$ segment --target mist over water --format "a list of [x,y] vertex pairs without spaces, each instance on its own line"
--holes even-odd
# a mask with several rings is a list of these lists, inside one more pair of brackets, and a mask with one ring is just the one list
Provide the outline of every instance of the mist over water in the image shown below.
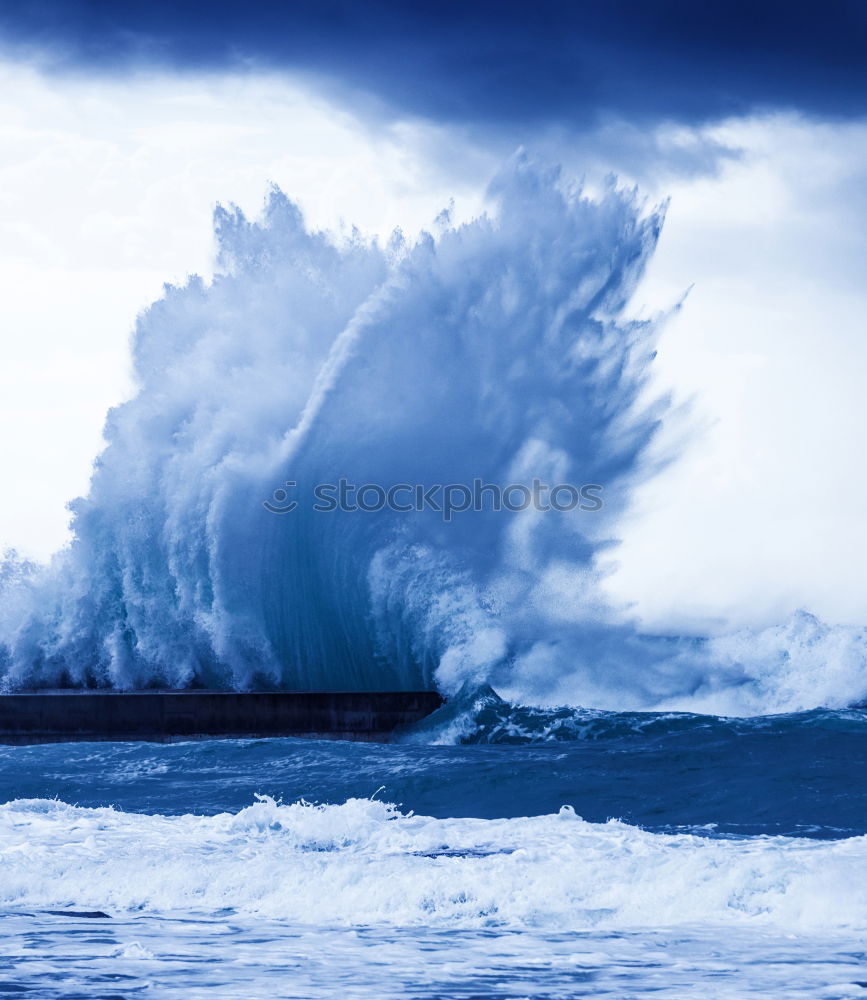
[[[209,285],[194,276],[183,288],[172,287],[140,317],[133,344],[136,397],[108,413],[105,450],[96,463],[89,494],[73,503],[74,541],[46,569],[23,569],[8,561],[0,578],[0,663],[6,688],[73,685],[120,687],[177,686],[404,689],[436,686],[450,696],[489,684],[514,704],[589,706],[614,710],[660,709],[747,715],[846,706],[867,700],[867,631],[827,626],[805,612],[770,630],[703,639],[644,635],[624,610],[607,604],[600,584],[632,489],[655,468],[650,447],[668,408],[649,383],[660,321],[632,319],[628,305],[661,233],[662,213],[613,183],[593,200],[552,171],[517,157],[492,183],[489,215],[456,227],[445,214],[415,243],[396,234],[387,245],[308,232],[296,205],[275,189],[258,223],[233,210],[216,212],[219,272]],[[437,511],[316,512],[309,501],[316,485],[340,480],[378,484],[561,483],[602,485],[602,511],[464,511],[446,523]],[[264,506],[282,488],[299,506],[275,515]]]

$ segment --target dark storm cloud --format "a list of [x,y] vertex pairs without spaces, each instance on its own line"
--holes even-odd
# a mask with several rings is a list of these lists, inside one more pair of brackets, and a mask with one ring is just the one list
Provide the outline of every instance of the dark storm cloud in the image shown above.
[[23,4],[1,0],[0,29],[8,46],[38,52],[57,68],[118,71],[146,61],[184,68],[220,68],[253,64],[314,74],[347,92],[374,96],[393,109],[453,122],[586,124],[605,112],[636,121],[666,117],[693,122],[756,108],[789,107],[823,115],[858,116],[867,108],[867,4],[861,0],[828,0],[822,3],[728,0],[532,0],[528,2],[472,2],[295,0],[291,2],[143,2],[139,0],[44,0]]

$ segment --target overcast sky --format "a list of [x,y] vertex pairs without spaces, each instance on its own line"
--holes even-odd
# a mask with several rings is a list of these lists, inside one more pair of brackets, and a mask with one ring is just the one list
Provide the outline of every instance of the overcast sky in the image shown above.
[[867,622],[864,434],[867,421],[865,246],[867,227],[867,73],[864,6],[855,2],[802,6],[764,3],[294,4],[277,13],[270,4],[184,4],[43,3],[0,7],[0,339],[0,460],[7,480],[0,499],[0,542],[44,559],[67,540],[65,501],[85,491],[106,410],[130,393],[126,343],[137,313],[159,294],[163,282],[211,272],[211,214],[216,202],[236,202],[253,215],[273,182],[299,201],[313,226],[353,224],[370,233],[421,229],[453,198],[458,219],[480,211],[486,182],[518,145],[559,160],[594,187],[610,169],[671,205],[658,253],[632,307],[637,312],[668,308],[692,285],[683,309],[666,326],[658,360],[658,382],[692,407],[670,434],[684,439],[681,458],[638,494],[609,586],[616,599],[633,604],[647,626],[696,629],[775,621],[802,605],[833,621]]

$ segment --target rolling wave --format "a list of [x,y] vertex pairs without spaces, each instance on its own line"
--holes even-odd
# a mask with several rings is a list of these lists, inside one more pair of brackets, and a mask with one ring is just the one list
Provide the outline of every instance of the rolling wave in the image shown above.
[[685,834],[655,834],[616,821],[588,824],[566,805],[553,815],[499,820],[439,819],[402,813],[387,803],[356,799],[334,806],[280,805],[266,798],[238,812],[205,817],[125,814],[111,809],[82,809],[53,800],[20,800],[0,806],[0,847],[5,857],[0,903],[3,907],[105,911],[110,915],[186,912],[189,916],[223,913],[333,926],[384,925],[559,930],[686,926],[697,924],[784,928],[789,932],[858,930],[867,922],[867,886],[850,875],[867,857],[867,838],[823,841],[778,837],[711,839]]

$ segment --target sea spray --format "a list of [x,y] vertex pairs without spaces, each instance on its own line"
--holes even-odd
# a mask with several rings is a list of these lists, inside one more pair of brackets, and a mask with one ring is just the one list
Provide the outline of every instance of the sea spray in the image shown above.
[[[238,212],[217,212],[220,273],[209,286],[194,277],[182,288],[172,288],[140,318],[133,346],[137,396],[108,415],[108,446],[98,460],[88,496],[73,503],[75,541],[34,587],[30,614],[4,637],[9,684],[91,683],[122,686],[212,684],[374,688],[461,684],[550,635],[552,599],[561,605],[553,617],[573,625],[594,613],[594,555],[608,540],[658,421],[659,408],[637,409],[656,332],[654,324],[620,318],[658,235],[662,216],[612,184],[598,202],[519,158],[491,186],[492,214],[406,246],[397,237],[385,249],[356,237],[342,244],[306,231],[297,208],[273,190],[263,220],[251,224]],[[309,487],[341,476],[374,483],[553,481],[603,484],[607,495],[603,512],[475,511],[446,524],[428,512],[324,515],[305,507],[284,518],[263,509],[262,501],[288,478]]]
[[[140,317],[133,343],[135,398],[110,412],[88,494],[72,503],[74,541],[39,573],[11,573],[0,608],[0,661],[6,688],[59,685],[280,687],[372,690],[437,686],[448,694],[489,683],[515,703],[588,705],[612,709],[662,708],[745,714],[851,704],[867,697],[864,629],[830,629],[804,613],[780,628],[713,639],[643,635],[620,609],[609,607],[598,584],[635,484],[654,470],[649,448],[668,406],[649,389],[659,321],[630,319],[628,305],[661,232],[662,214],[613,182],[594,200],[553,171],[517,157],[491,185],[488,215],[408,242],[397,233],[385,247],[357,235],[341,240],[307,230],[297,207],[275,189],[259,222],[250,222],[237,210],[216,212],[219,272],[209,285],[196,278],[172,288]],[[318,511],[306,500],[322,485],[343,480],[389,488],[401,484],[597,484],[605,499],[596,510],[466,509],[448,519],[428,508]]]

